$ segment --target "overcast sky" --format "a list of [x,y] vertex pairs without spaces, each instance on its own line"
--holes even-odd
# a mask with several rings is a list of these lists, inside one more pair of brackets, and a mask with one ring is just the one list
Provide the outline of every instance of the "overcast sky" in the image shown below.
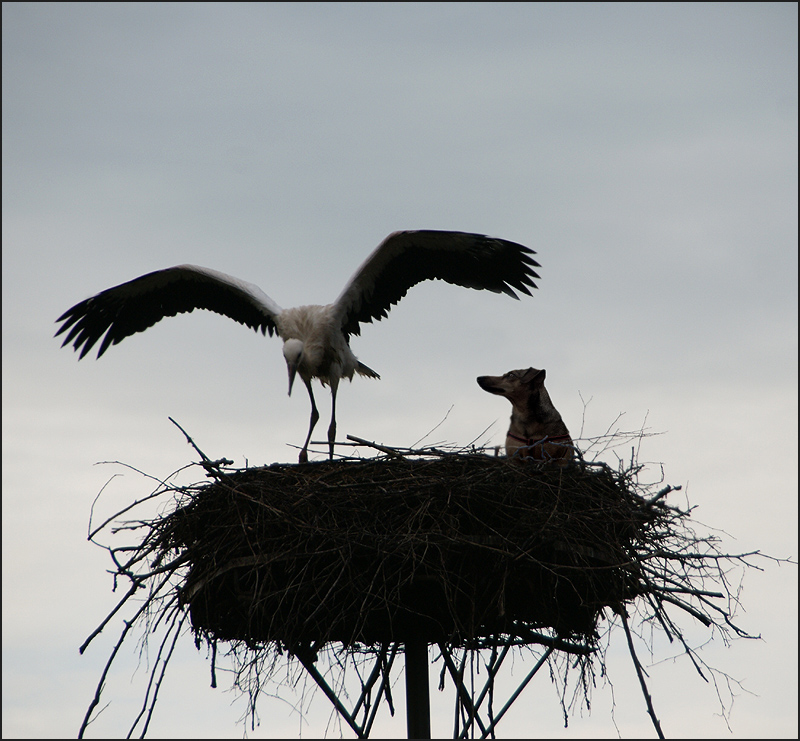
[[[116,602],[106,553],[85,541],[90,506],[110,478],[96,511],[105,516],[152,489],[152,482],[107,461],[119,461],[161,478],[196,458],[167,417],[172,415],[210,457],[229,456],[240,466],[295,460],[308,425],[308,401],[302,387],[289,399],[280,343],[206,312],[174,318],[82,362],[53,338],[56,317],[79,300],[144,273],[190,261],[255,282],[281,306],[331,302],[368,252],[393,230],[426,228],[481,232],[529,245],[542,265],[538,292],[519,301],[433,282],[413,288],[386,320],[365,328],[352,350],[382,378],[342,384],[337,411],[339,438],[351,434],[399,447],[427,442],[502,444],[511,407],[477,387],[475,376],[531,366],[547,369],[547,388],[574,436],[598,436],[624,412],[618,427],[664,433],[642,441],[641,460],[651,462],[649,477],[685,487],[672,503],[691,504],[731,551],[761,549],[777,557],[797,556],[797,6],[793,3],[645,4],[411,4],[141,4],[3,3],[3,737],[75,736],[121,623],[111,625],[82,658],[77,648]],[[714,690],[661,639],[648,663],[654,704],[667,736],[797,737],[797,569],[766,563],[745,575],[739,623],[763,641],[712,642],[702,653],[708,662],[739,681],[727,731]],[[574,716],[565,731],[556,692],[545,672],[537,676],[498,731],[501,737],[653,736],[621,630],[609,650],[610,687],[600,680],[589,712]],[[243,733],[236,693],[210,688],[208,663],[186,635],[168,673],[149,735],[222,738]],[[110,674],[103,699],[111,702],[89,735],[124,736],[142,698],[144,673],[131,642]],[[317,695],[303,724],[285,701],[263,697],[255,738],[323,734],[331,708]],[[375,736],[405,735],[401,682],[396,718],[382,713]],[[451,733],[452,705],[434,690],[434,734]],[[320,391],[321,430],[328,426],[329,394]],[[696,645],[709,634],[691,630]]]

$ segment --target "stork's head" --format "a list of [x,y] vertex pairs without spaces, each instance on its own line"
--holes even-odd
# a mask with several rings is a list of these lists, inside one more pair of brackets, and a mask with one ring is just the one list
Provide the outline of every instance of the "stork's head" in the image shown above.
[[304,346],[302,341],[295,339],[289,339],[284,342],[283,348],[283,352],[287,365],[289,376],[289,396],[291,393],[294,381],[303,353]]

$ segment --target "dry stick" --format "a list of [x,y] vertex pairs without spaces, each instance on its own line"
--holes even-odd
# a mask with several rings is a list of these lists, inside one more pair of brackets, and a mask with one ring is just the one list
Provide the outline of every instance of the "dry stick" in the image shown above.
[[167,666],[171,658],[176,646],[178,638],[180,637],[182,628],[187,618],[185,613],[176,630],[171,647],[167,656],[163,663],[162,668],[148,713],[147,720],[142,733],[141,738],[145,737],[148,728],[156,705],[158,694],[166,672]]
[[[462,712],[462,704],[457,695],[457,698],[454,709],[454,727],[453,738],[456,739],[461,737],[459,729]],[[458,671],[458,677],[457,686],[460,686],[463,676],[464,668],[466,661],[466,650],[459,666]],[[440,680],[440,691],[444,690],[445,673],[447,670],[447,665],[443,662],[442,674]]]
[[391,696],[390,683],[390,674],[393,663],[398,650],[398,644],[394,642],[391,655],[387,663],[385,655],[382,658],[382,679],[378,691],[375,703],[364,727],[364,733],[365,737],[369,737],[370,732],[378,711],[380,703],[381,695],[384,694],[392,716],[394,716],[394,709]]
[[[352,712],[352,716],[356,718],[363,703],[365,710],[365,723],[368,716],[369,710],[369,706],[366,695],[370,694],[373,687],[379,676],[382,665],[382,660],[385,656],[388,647],[387,644],[383,644],[379,653],[376,657],[375,664],[370,675],[365,683],[362,682],[362,690],[359,698]],[[360,674],[356,665],[356,671]]]
[[[115,658],[128,632],[148,608],[152,598],[164,585],[168,580],[168,576],[162,583],[155,588],[151,595],[139,609],[131,621],[124,621],[125,627],[106,664],[96,688],[95,696],[91,702],[80,728],[78,738],[83,738],[83,734],[88,726],[91,713],[99,703],[106,677]],[[110,619],[138,587],[135,583],[129,592],[100,626],[86,641],[80,648],[80,653],[82,653],[94,637],[101,632]]]
[[471,719],[477,722],[482,732],[486,735],[486,730],[484,725],[478,714],[466,689],[463,684],[459,679],[459,671],[455,666],[449,652],[443,643],[439,643],[439,649],[445,664],[456,686],[457,694]]
[[653,595],[649,593],[645,593],[645,598],[651,607],[655,616],[656,616],[670,643],[674,642],[672,631],[665,621],[665,616],[662,615],[663,609],[660,605],[655,603]]
[[[506,644],[499,658],[497,656],[497,646],[492,646],[493,654],[493,658],[487,665],[488,676],[485,684],[477,700],[474,705],[476,713],[479,709],[488,692],[493,691],[494,680],[503,662],[511,648],[510,644]],[[466,738],[466,734],[474,722],[470,719],[461,732],[459,737]],[[491,724],[494,720],[492,716],[492,701],[490,694],[489,709],[489,718]]]
[[[476,710],[480,707],[488,691],[492,689],[494,680],[502,664],[511,648],[511,644],[506,644],[501,655],[497,658],[497,646],[492,646],[492,659],[487,665],[488,677],[484,687],[476,702]],[[491,701],[489,706],[491,709]]]
[[687,612],[707,627],[712,626],[713,621],[698,611],[680,600],[671,597],[664,593],[660,593],[659,596],[661,600],[673,604]]
[[211,473],[215,478],[219,478],[220,475],[224,476],[223,472],[219,469],[221,465],[232,465],[234,461],[223,458],[216,461],[211,461],[197,445],[184,429],[171,417],[167,417],[184,435],[187,441],[202,458],[202,464],[208,473]]
[[403,455],[396,450],[392,448],[377,444],[378,443],[371,442],[358,437],[347,434],[347,439],[359,444],[368,446],[385,453],[393,457],[399,458],[403,458]]
[[[86,640],[79,649],[79,653],[83,654],[87,647],[96,636],[101,633],[104,628],[125,603],[143,584],[142,580],[136,577],[130,577],[134,583],[126,594],[95,630]],[[164,585],[168,581],[170,574],[157,586],[143,606],[136,614],[133,621],[135,621],[147,606],[152,598]]]
[[87,647],[96,636],[101,633],[104,628],[116,613],[135,592],[142,585],[135,580],[130,589],[126,594],[119,602],[116,606],[79,648],[79,653],[83,654]]
[[211,688],[217,688],[216,668],[217,646],[217,639],[215,638],[212,643],[211,673]]
[[527,643],[535,643],[567,653],[581,655],[588,655],[595,652],[595,648],[588,646],[583,646],[566,641],[557,637],[553,637],[529,630],[523,626],[518,624],[514,626],[517,636]]
[[[449,671],[451,675],[456,689],[456,700],[454,704],[454,727],[452,739],[460,738],[459,728],[461,715],[465,703],[461,702],[459,690],[463,676],[464,666],[466,659],[466,650],[459,667],[455,667],[455,672],[451,670],[452,658],[450,661],[444,660],[444,645],[440,642],[438,645],[443,660],[443,664],[440,675],[439,688],[440,693],[444,689],[445,683],[445,677]],[[455,646],[452,650],[456,651]]]
[[92,700],[79,730],[78,738],[81,739],[89,723],[89,719],[94,708],[99,704],[100,698],[107,674],[114,659],[128,632],[135,622],[135,619],[129,622],[125,621],[125,627],[122,632],[120,638],[114,648],[108,661],[105,666],[99,682],[96,688],[95,696]]
[[655,496],[648,500],[646,500],[646,505],[651,506],[659,500],[668,494],[673,491],[680,491],[682,488],[682,486],[674,486],[668,485],[658,492]]
[[[145,738],[154,709],[159,690],[165,674],[167,666],[174,650],[182,626],[186,618],[185,614],[179,621],[173,638],[171,648],[161,664],[161,658],[173,627],[174,627],[181,611],[176,607],[172,619],[172,624],[168,629],[159,647],[158,653],[152,668],[141,710],[132,724],[128,733],[129,738],[142,717],[147,712],[147,717],[142,731],[141,738]],[[149,698],[157,674],[159,674],[152,699]]]
[[[162,487],[163,487],[143,498],[136,500],[104,521],[101,525],[90,531],[87,539],[92,542],[95,535],[113,521],[126,512],[132,509],[138,505],[149,500],[157,497],[163,495],[166,490],[172,490],[169,485],[155,478]],[[142,472],[132,467],[127,466],[132,470],[143,475]],[[105,487],[98,493],[98,497],[101,495]],[[120,463],[116,461],[112,463]],[[92,508],[95,506],[93,502]]]
[[[499,670],[501,664],[510,648],[510,645],[506,645],[502,656],[497,661],[497,646],[492,646],[492,662],[495,666],[494,674],[492,676],[491,683],[487,682],[487,686],[489,690],[488,708],[487,709],[490,726],[493,730],[495,724],[494,709],[494,676]],[[491,737],[496,739],[496,735],[492,729]],[[479,697],[479,706],[481,701]]]
[[660,723],[655,713],[652,703],[645,681],[642,668],[635,651],[624,607],[617,612],[621,618],[629,647],[630,652],[639,680],[647,706],[648,712],[651,718],[658,736],[661,740],[665,738],[661,728]]
[[[183,554],[166,564],[143,574],[140,574],[135,577],[138,580],[144,580],[165,572],[174,573],[182,565],[191,561],[190,554]],[[125,575],[130,577],[129,570],[126,568],[118,572],[119,575]],[[148,550],[153,551],[156,546],[154,546]]]

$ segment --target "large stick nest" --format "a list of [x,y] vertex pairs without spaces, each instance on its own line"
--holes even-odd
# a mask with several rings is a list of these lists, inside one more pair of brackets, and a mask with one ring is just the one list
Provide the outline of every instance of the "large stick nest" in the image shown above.
[[430,460],[394,459],[270,466],[227,474],[193,494],[192,499],[161,522],[163,535],[191,564],[180,594],[182,603],[190,606],[193,628],[214,639],[244,641],[249,645],[276,642],[292,651],[311,643],[370,644],[415,639],[461,645],[500,634],[525,641],[535,629],[553,628],[558,636],[592,639],[600,611],[607,606],[615,610],[642,591],[641,575],[632,554],[665,511],[630,491],[622,476],[584,466],[524,465],[501,458],[461,454]]
[[[170,657],[187,621],[191,621],[198,647],[205,643],[211,651],[213,687],[218,641],[234,663],[235,685],[249,695],[248,711],[255,719],[255,701],[287,650],[311,673],[319,651],[326,647],[336,652],[336,663],[375,654],[377,668],[362,685],[363,711],[378,674],[384,675],[370,724],[382,692],[389,698],[391,660],[384,666],[389,647],[415,640],[436,643],[447,661],[455,651],[472,654],[502,646],[492,678],[512,644],[548,646],[537,667],[553,652],[579,655],[567,664],[580,667],[580,687],[587,706],[596,663],[605,671],[598,620],[607,608],[622,625],[651,717],[660,732],[628,622],[629,612],[679,642],[701,676],[715,672],[688,643],[675,613],[687,615],[723,637],[752,637],[732,622],[740,590],[730,583],[733,566],[750,567],[749,557],[773,558],[756,551],[731,555],[721,550],[719,536],[696,534],[690,511],[666,504],[666,495],[679,488],[638,481],[643,467],[634,459],[615,470],[602,463],[578,461],[562,466],[489,457],[482,452],[397,449],[371,444],[389,457],[234,470],[225,459],[213,463],[195,446],[210,482],[183,486],[157,479],[157,489],[90,529],[89,539],[108,551],[114,565],[114,582],[129,580],[129,590],[81,647],[81,653],[125,605],[140,603],[131,619],[127,619],[102,675],[81,727],[82,736],[99,705],[107,673],[133,626],[144,625],[144,642],[161,635],[142,709],[130,731],[142,721],[146,731]],[[97,542],[97,535],[110,531],[136,540],[113,546]],[[150,504],[160,505],[160,514],[122,520]],[[630,439],[627,433],[613,433],[611,442]]]

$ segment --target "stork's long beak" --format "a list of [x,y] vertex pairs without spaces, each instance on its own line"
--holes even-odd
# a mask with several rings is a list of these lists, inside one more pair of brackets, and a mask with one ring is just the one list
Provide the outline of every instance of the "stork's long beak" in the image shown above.
[[297,363],[287,363],[288,370],[289,376],[289,384],[288,393],[290,397],[296,375],[297,371]]

